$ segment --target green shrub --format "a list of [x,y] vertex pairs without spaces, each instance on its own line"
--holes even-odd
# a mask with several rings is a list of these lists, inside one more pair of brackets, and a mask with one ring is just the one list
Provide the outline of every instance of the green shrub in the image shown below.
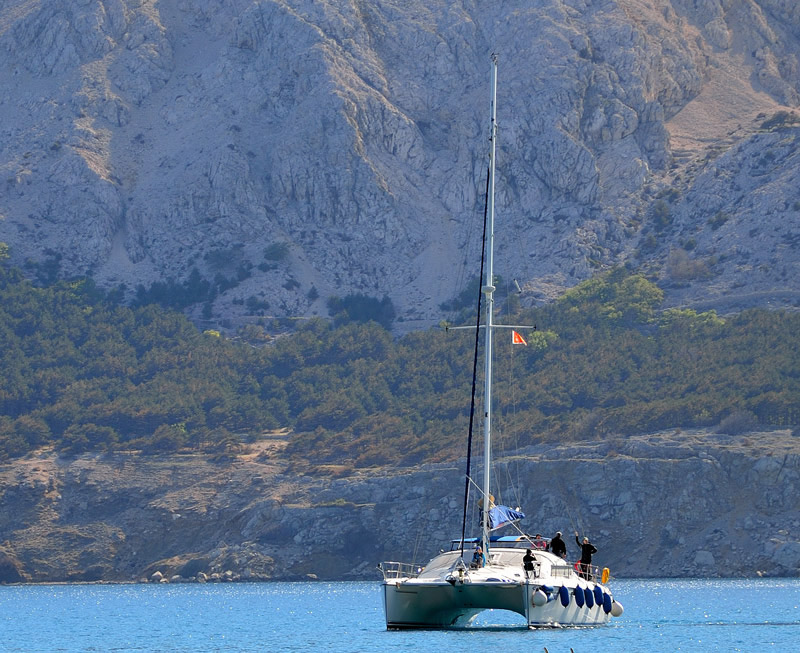
[[800,117],[796,113],[783,110],[777,112],[761,124],[761,129],[766,130],[772,130],[794,125],[800,124]]
[[711,272],[707,264],[703,261],[690,258],[688,254],[685,250],[675,249],[670,251],[667,261],[666,271],[672,280],[679,281],[690,281],[702,279],[707,279],[711,277]]
[[663,200],[658,200],[653,207],[653,211],[654,226],[657,232],[663,231],[669,227],[672,222],[671,212],[668,204]]
[[280,241],[271,244],[266,248],[265,248],[263,256],[266,261],[270,261],[279,262],[285,260],[288,256],[290,249],[288,243]]
[[384,296],[382,300],[359,293],[354,293],[341,298],[334,296],[329,298],[327,304],[330,316],[334,316],[335,324],[344,324],[348,322],[367,322],[372,321],[376,322],[388,330],[395,318],[396,314],[392,301],[388,296]]
[[718,211],[713,217],[708,220],[708,223],[712,230],[716,230],[726,223],[730,218],[728,214],[722,211]]
[[740,435],[754,430],[758,425],[758,419],[752,412],[745,410],[739,410],[732,413],[721,420],[716,430],[719,433],[731,435]]

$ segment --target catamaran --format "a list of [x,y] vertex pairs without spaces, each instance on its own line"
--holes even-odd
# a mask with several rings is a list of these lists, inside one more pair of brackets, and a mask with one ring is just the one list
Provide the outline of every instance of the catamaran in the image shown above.
[[511,611],[523,615],[529,627],[543,627],[601,625],[622,614],[624,608],[614,598],[607,585],[610,571],[569,563],[559,555],[547,549],[549,543],[519,532],[509,536],[491,535],[499,528],[519,522],[525,514],[506,506],[495,505],[491,492],[492,356],[494,331],[498,329],[521,328],[495,324],[493,320],[493,284],[494,196],[497,125],[496,116],[497,58],[493,55],[491,68],[490,147],[485,211],[482,287],[484,321],[471,328],[482,329],[485,340],[483,415],[484,453],[483,480],[479,505],[481,512],[479,537],[465,538],[467,501],[471,480],[468,454],[462,537],[451,541],[450,550],[442,552],[423,566],[397,562],[381,562],[383,597],[387,629],[461,627],[469,625],[481,611],[490,609]]

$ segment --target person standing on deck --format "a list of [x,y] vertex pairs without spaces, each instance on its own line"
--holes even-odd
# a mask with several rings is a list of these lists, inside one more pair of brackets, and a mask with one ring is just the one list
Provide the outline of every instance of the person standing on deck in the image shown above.
[[584,537],[581,544],[577,530],[575,533],[576,544],[581,548],[580,567],[579,575],[586,580],[592,580],[591,567],[592,555],[598,551],[590,542],[588,537]]
[[562,538],[562,534],[559,530],[551,540],[549,544],[549,550],[555,555],[565,560],[567,552],[566,545]]

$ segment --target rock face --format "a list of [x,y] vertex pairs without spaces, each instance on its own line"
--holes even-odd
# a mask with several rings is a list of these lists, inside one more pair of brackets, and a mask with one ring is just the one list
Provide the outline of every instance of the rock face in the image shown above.
[[[673,285],[668,300],[676,304],[794,304],[798,290],[798,180],[800,12],[794,0],[656,0],[652,2],[568,0],[490,5],[439,0],[355,3],[312,0],[175,0],[7,1],[0,10],[0,183],[0,240],[9,243],[15,261],[57,265],[61,275],[89,274],[106,286],[186,279],[195,267],[205,279],[227,278],[210,313],[231,316],[258,310],[279,316],[323,313],[326,297],[354,292],[391,297],[409,328],[440,319],[439,303],[458,294],[474,267],[483,205],[489,52],[500,54],[498,221],[498,273],[520,280],[527,303],[544,300],[609,265],[644,262]],[[264,253],[270,245],[286,243],[288,255],[277,260]]]
[[[423,563],[461,532],[463,465],[435,465],[415,470],[378,469],[349,476],[333,468],[307,476],[281,463],[278,452],[261,445],[227,463],[215,463],[199,455],[151,458],[119,454],[66,461],[43,455],[0,467],[0,524],[5,540],[0,548],[0,582],[98,580],[166,582],[301,579],[377,579],[376,564],[383,559]],[[564,532],[571,558],[577,553],[571,531],[589,535],[600,551],[595,560],[618,577],[800,575],[800,524],[796,499],[800,484],[800,440],[785,430],[732,437],[699,432],[660,434],[607,442],[530,448],[497,461],[498,500],[524,508],[524,529],[550,536],[557,530]],[[473,527],[479,518],[473,509],[469,521]]]

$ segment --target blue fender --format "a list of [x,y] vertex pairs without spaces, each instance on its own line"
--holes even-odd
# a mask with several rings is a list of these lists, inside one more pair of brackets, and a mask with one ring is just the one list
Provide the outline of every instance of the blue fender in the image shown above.
[[561,603],[563,607],[568,607],[570,600],[570,596],[569,591],[566,586],[561,586],[559,590],[559,595]]
[[603,601],[602,605],[605,613],[608,614],[611,612],[612,606],[612,599],[610,595],[606,593],[603,593]]
[[585,602],[585,595],[583,590],[580,586],[576,586],[574,590],[574,594],[577,605],[582,608]]
[[603,592],[601,588],[597,585],[595,585],[594,592],[594,599],[595,603],[599,606],[603,605]]
[[588,587],[584,589],[586,607],[590,609],[594,607],[594,596],[592,591]]

